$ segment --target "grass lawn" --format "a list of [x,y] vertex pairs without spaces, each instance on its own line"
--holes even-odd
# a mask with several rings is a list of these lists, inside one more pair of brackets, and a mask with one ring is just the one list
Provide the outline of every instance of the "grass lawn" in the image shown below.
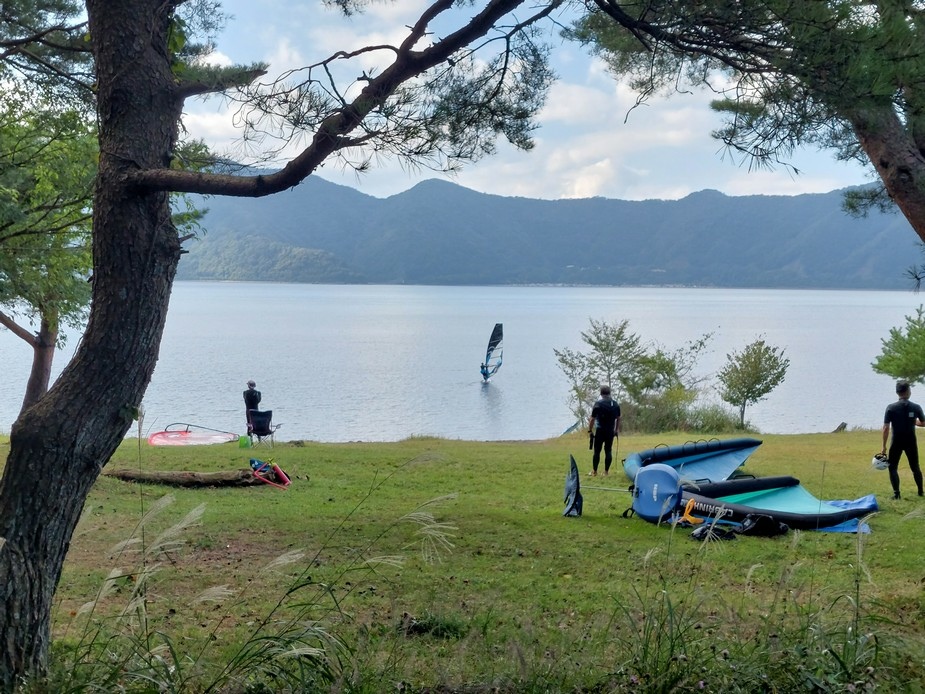
[[[248,637],[312,620],[347,646],[326,658],[338,691],[765,691],[924,691],[925,499],[918,498],[905,460],[900,466],[904,499],[892,501],[887,473],[873,470],[870,457],[880,448],[880,431],[850,431],[830,434],[757,436],[765,442],[745,465],[752,475],[794,475],[819,499],[852,499],[875,492],[882,510],[869,520],[870,535],[793,531],[779,538],[740,537],[731,541],[703,543],[689,539],[690,531],[621,517],[631,500],[619,460],[631,451],[688,441],[685,433],[623,437],[611,477],[587,478],[591,457],[583,434],[536,442],[471,442],[417,438],[389,444],[288,442],[272,448],[242,449],[235,444],[181,448],[155,448],[127,439],[106,469],[217,471],[245,468],[251,456],[278,463],[293,481],[285,491],[268,486],[227,489],[179,489],[100,478],[90,496],[69,553],[57,595],[55,631],[58,644],[76,644],[101,619],[112,631],[161,632],[186,662],[186,690],[206,689],[207,673],[237,657]],[[563,518],[563,489],[571,453],[583,474],[584,516]],[[89,621],[82,611],[114,568],[121,569]],[[162,532],[205,504],[195,523],[160,537]],[[139,521],[167,494],[174,502],[142,526]],[[141,581],[145,600],[119,617]],[[115,551],[117,544],[135,536],[141,542]]]

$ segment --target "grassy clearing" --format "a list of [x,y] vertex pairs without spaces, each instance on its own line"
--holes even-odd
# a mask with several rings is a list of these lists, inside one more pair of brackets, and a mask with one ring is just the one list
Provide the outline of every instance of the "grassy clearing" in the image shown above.
[[[562,518],[563,490],[570,452],[585,473],[591,467],[586,437],[578,435],[540,442],[466,442],[419,438],[389,444],[289,442],[270,449],[240,449],[232,445],[182,449],[152,448],[127,440],[109,464],[111,468],[212,471],[246,467],[251,455],[278,463],[293,480],[291,488],[171,489],[101,478],[90,497],[70,551],[58,595],[55,629],[59,646],[78,644],[91,622],[80,612],[115,566],[121,569],[111,594],[98,601],[93,614],[113,631],[129,630],[150,653],[152,632],[160,635],[168,690],[200,691],[221,680],[223,690],[260,691],[267,681],[239,650],[251,635],[311,622],[344,642],[316,660],[304,654],[290,661],[329,669],[324,686],[349,691],[438,688],[448,691],[793,691],[924,691],[924,605],[925,501],[916,497],[908,468],[901,470],[905,500],[890,501],[887,475],[870,467],[871,452],[879,448],[879,432],[853,431],[832,434],[767,437],[746,468],[755,475],[793,474],[820,499],[853,498],[875,492],[882,505],[868,536],[808,532],[704,544],[690,540],[688,532],[621,517],[631,500],[619,463],[609,478],[583,479],[584,517]],[[142,562],[153,574],[140,571],[140,556],[110,549],[133,535],[144,512],[168,493],[175,502],[144,527],[141,546],[152,547],[159,533],[205,503],[200,521],[182,532],[187,544],[150,554]],[[685,434],[622,437],[621,453],[689,440]],[[228,662],[243,662],[242,671],[222,680],[215,673]],[[118,618],[142,581],[143,601]],[[226,587],[217,599],[195,602],[206,588]],[[266,568],[281,556],[294,561]]]

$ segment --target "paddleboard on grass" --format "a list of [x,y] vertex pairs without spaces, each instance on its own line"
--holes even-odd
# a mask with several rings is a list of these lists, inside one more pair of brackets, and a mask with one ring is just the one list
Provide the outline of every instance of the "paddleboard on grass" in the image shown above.
[[147,439],[149,444],[153,446],[177,446],[208,445],[238,441],[239,435],[235,433],[221,431],[186,423],[175,423],[167,426],[165,430],[153,433]]

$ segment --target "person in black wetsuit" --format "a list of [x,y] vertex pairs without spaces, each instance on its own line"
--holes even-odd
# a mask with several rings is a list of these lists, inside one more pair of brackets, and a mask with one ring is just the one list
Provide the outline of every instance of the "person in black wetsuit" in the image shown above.
[[589,432],[593,437],[593,452],[591,476],[597,476],[601,451],[603,449],[605,456],[604,476],[609,475],[609,471],[612,461],[612,447],[614,438],[619,436],[621,413],[620,405],[612,399],[610,386],[603,384],[600,388],[600,397],[593,406],[588,426]]
[[250,433],[252,426],[250,411],[258,409],[261,398],[261,393],[257,390],[255,381],[249,380],[247,383],[248,388],[243,393],[243,397],[245,402],[246,412],[246,420],[248,429],[248,433]]
[[896,385],[897,400],[886,407],[882,432],[882,453],[887,454],[887,442],[892,428],[892,435],[888,456],[889,465],[888,469],[894,499],[900,499],[900,489],[898,465],[901,456],[904,452],[916,483],[919,496],[923,496],[923,477],[920,469],[915,428],[925,426],[925,413],[920,405],[910,401],[911,387],[908,381],[900,380]]

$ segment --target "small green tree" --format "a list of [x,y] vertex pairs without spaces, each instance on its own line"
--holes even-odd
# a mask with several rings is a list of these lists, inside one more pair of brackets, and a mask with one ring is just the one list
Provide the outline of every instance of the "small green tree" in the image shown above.
[[[83,111],[59,107],[53,100],[31,94],[19,84],[4,85],[0,107],[0,325],[25,342],[33,351],[33,360],[20,412],[35,404],[48,390],[56,351],[65,345],[64,327],[82,331],[87,318],[91,293],[91,212],[93,183],[97,172],[98,148],[95,127]],[[204,143],[191,141],[178,144],[171,168],[202,170],[214,160]],[[203,211],[196,208],[188,196],[173,196],[175,212],[172,221],[181,233],[195,236]]]
[[626,392],[624,385],[626,378],[638,371],[641,359],[646,353],[640,336],[630,332],[628,320],[612,323],[589,319],[590,329],[581,332],[582,341],[589,349],[583,353],[568,348],[554,349],[559,365],[569,382],[569,405],[579,424],[588,421],[591,408],[597,397],[599,385],[610,385],[617,400]]
[[905,328],[894,328],[890,330],[889,338],[881,340],[882,344],[881,353],[871,365],[875,372],[920,383],[925,382],[925,308],[919,306],[915,316],[906,316]]
[[723,400],[739,409],[739,426],[744,428],[746,407],[763,399],[784,380],[790,361],[784,354],[784,349],[767,344],[763,338],[759,338],[741,351],[727,354],[727,362],[717,375],[720,385],[720,394]]
[[692,410],[699,394],[699,384],[702,379],[694,376],[694,369],[701,354],[713,335],[707,334],[674,351],[669,351],[659,345],[652,345],[638,361],[636,369],[630,372],[620,382],[627,395],[625,413],[628,428],[644,431],[686,430],[692,428],[691,419]]
[[694,366],[712,335],[708,334],[675,351],[670,351],[657,344],[644,344],[642,338],[630,330],[628,320],[613,323],[590,319],[590,328],[580,334],[588,349],[582,352],[567,348],[554,350],[560,367],[569,382],[569,405],[579,425],[587,421],[601,385],[609,385],[621,406],[626,429],[660,431],[689,428],[690,409],[697,397],[699,380],[694,375]]
[[7,87],[0,110],[0,325],[26,342],[33,349],[33,361],[21,410],[33,405],[48,389],[55,350],[64,343],[62,327],[81,328],[86,318],[91,291],[88,279],[91,273],[90,212],[92,186],[96,172],[97,150],[95,130],[79,111],[57,109],[48,100],[34,99],[14,87]]
[[560,350],[554,349],[560,368],[565,375],[569,385],[568,404],[576,420],[576,426],[580,426],[588,420],[596,386],[596,381],[590,372],[590,368],[585,354],[568,348],[564,348]]

